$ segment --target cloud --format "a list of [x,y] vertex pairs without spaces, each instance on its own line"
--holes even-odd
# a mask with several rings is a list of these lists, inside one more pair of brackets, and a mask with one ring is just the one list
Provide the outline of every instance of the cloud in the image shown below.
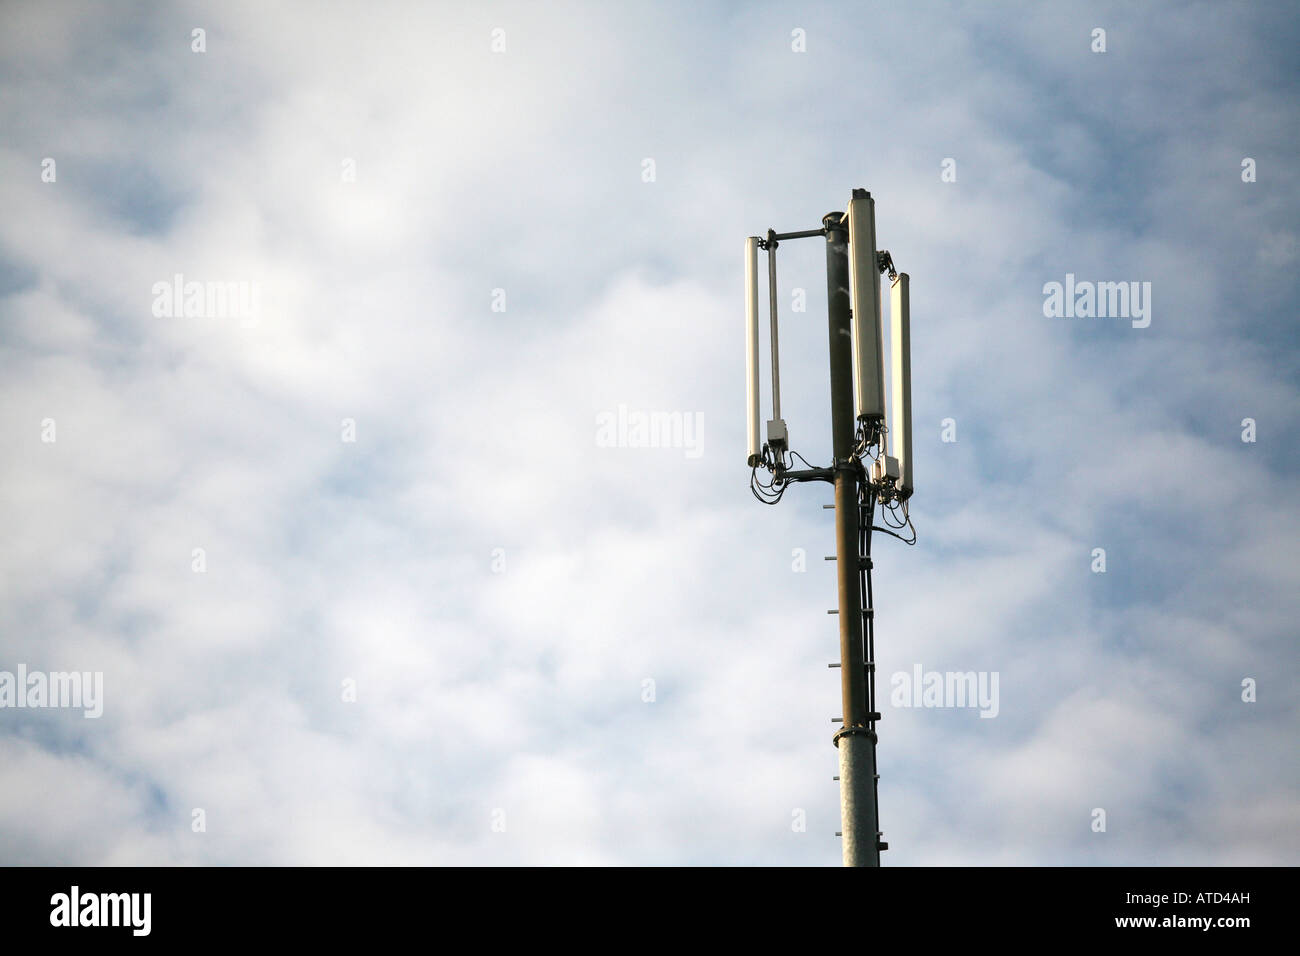
[[[777,509],[753,502],[742,460],[740,240],[767,229],[810,228],[861,185],[877,197],[880,237],[913,282],[918,548],[878,539],[876,589],[881,699],[895,670],[998,671],[999,717],[958,710],[887,708],[880,727],[881,818],[893,863],[1284,863],[1299,860],[1294,759],[1295,432],[1294,103],[1265,79],[1290,50],[1276,10],[1103,9],[1109,52],[1088,52],[1093,17],[1051,8],[889,11],[868,19],[846,4],[803,13],[504,7],[490,15],[403,6],[143,11],[113,27],[101,14],[18,4],[3,49],[0,256],[0,521],[0,666],[104,671],[106,704],[98,722],[49,711],[0,711],[0,856],[13,863],[298,863],[827,864],[839,861],[832,717],[839,716],[831,521],[820,485],[794,487]],[[796,448],[818,462],[827,456],[823,251],[812,239],[780,247],[784,408]],[[1041,288],[1065,276],[1153,283],[1152,326],[1043,318]],[[703,453],[598,443],[597,417],[620,408],[700,417]],[[185,280],[258,284],[256,318],[155,316],[153,285]],[[1245,155],[1259,159],[1259,182],[1240,181]],[[190,52],[192,27],[208,30],[207,53]],[[1258,420],[1259,442],[1241,442],[1242,418]],[[939,181],[943,158],[957,159],[957,182]],[[40,181],[42,158],[57,159],[57,182]],[[1258,702],[1240,700],[1245,677],[1258,679]]]

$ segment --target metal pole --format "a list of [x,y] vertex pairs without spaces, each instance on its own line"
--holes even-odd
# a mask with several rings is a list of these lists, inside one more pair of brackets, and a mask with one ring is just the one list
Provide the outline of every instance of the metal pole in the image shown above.
[[767,239],[769,282],[770,334],[770,351],[773,387],[772,391],[773,419],[778,422],[781,420],[779,368],[777,302],[777,287],[775,253],[777,245],[774,230],[769,229]]
[[841,213],[829,213],[823,220],[826,231],[832,433],[835,479],[836,544],[839,610],[843,728],[835,735],[840,769],[843,862],[845,866],[880,866],[874,773],[876,737],[871,725],[864,659],[862,596],[860,585],[859,467],[853,452],[855,444],[855,412],[847,226]]

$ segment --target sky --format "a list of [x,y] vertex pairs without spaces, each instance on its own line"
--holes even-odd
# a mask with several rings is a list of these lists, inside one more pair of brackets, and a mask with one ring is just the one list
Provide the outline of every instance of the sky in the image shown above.
[[[744,237],[815,228],[859,187],[875,197],[878,243],[911,278],[916,547],[875,540],[880,799],[885,865],[1296,865],[1300,860],[1296,623],[1300,616],[1300,336],[1297,331],[1300,200],[1300,21],[1290,4],[767,4],[2,3],[0,16],[0,705],[5,671],[100,675],[102,708],[0,706],[0,864],[838,865],[838,633],[829,488],[799,484],[771,509],[751,497],[745,456]],[[783,412],[794,448],[818,465],[830,456],[823,242],[784,242],[778,254]],[[1047,315],[1047,285],[1070,282],[1137,282],[1150,319]],[[923,706],[892,692],[917,671],[997,679],[997,707]],[[621,414],[675,416],[692,427],[664,448],[600,428]],[[206,298],[230,282],[238,309]]]

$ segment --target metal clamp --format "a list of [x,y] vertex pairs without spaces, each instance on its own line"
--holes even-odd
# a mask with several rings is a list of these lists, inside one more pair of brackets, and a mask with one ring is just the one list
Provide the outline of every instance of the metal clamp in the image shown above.
[[891,254],[886,250],[881,250],[877,252],[877,260],[878,268],[881,273],[887,273],[890,279],[893,280],[897,278],[897,272],[893,262]]
[[867,728],[854,726],[855,727],[844,727],[833,736],[833,745],[838,748],[839,739],[844,736],[850,736],[859,735],[868,737],[874,743],[878,743],[878,736],[874,731]]

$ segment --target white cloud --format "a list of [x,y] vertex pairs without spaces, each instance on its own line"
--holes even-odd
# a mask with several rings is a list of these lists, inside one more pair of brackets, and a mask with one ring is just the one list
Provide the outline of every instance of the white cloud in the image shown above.
[[[1233,158],[1265,118],[1294,114],[1260,83],[1236,80],[1236,101],[1218,99],[1212,77],[1151,70],[1132,44],[1163,50],[1149,18],[1118,24],[1105,63],[1089,60],[1079,19],[1050,11],[889,16],[873,27],[834,7],[809,18],[809,54],[793,54],[775,7],[746,19],[504,7],[498,19],[396,8],[362,22],[350,8],[228,8],[209,21],[209,53],[188,52],[191,11],[157,16],[96,44],[96,13],[67,21],[31,4],[13,21],[0,153],[0,324],[0,521],[0,664],[104,670],[106,715],[91,728],[53,714],[0,714],[0,846],[11,863],[835,863],[838,858],[833,718],[838,712],[830,521],[819,486],[795,487],[776,510],[752,501],[742,460],[740,240],[750,232],[811,227],[859,184],[877,195],[882,239],[914,282],[919,548],[876,544],[881,698],[893,669],[996,670],[1002,674],[1000,715],[888,709],[881,724],[882,822],[893,863],[1295,863],[1294,658],[1294,386],[1271,339],[1284,327],[1293,221],[1251,212]],[[782,245],[782,289],[807,288],[808,313],[783,313],[783,382],[797,449],[826,454],[822,250]],[[1065,273],[1156,283],[1151,329],[1104,329],[1042,318],[1040,288]],[[259,322],[152,316],[152,285],[179,273],[199,281],[259,281],[266,295]],[[622,406],[703,416],[703,452],[597,446],[596,415]],[[1252,263],[1250,298],[1216,264],[1223,249]],[[1179,110],[1206,117],[1191,144],[1169,135]],[[1160,9],[1203,52],[1225,38],[1186,32],[1194,14]],[[1265,37],[1248,33],[1229,49],[1275,57]],[[1259,445],[1242,445],[1237,422],[1248,413],[1261,420]],[[1088,100],[1100,88],[1123,98],[1113,116]],[[1240,702],[1241,677],[1260,678],[1259,703]],[[505,25],[508,53],[490,54],[488,30]],[[58,183],[39,182],[44,155],[59,158]],[[1094,806],[1109,808],[1108,834],[1088,830]],[[939,419],[958,419],[958,443],[939,442]],[[958,183],[939,183],[943,157],[958,157]],[[1108,574],[1088,570],[1093,547],[1108,548]],[[791,572],[791,548],[807,549],[809,572]],[[208,810],[208,832],[190,832],[192,808]],[[639,181],[645,156],[656,158],[657,182]],[[791,831],[793,809],[808,811],[808,833]],[[1227,156],[1219,174],[1188,157]],[[39,440],[44,418],[57,420],[58,441]]]

